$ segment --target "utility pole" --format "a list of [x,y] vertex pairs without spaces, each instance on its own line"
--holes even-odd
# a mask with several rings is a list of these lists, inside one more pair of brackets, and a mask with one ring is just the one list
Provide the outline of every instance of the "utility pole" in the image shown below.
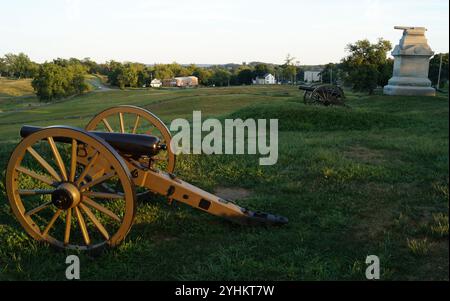
[[440,63],[439,68],[438,79],[436,87],[438,91],[439,89],[441,75],[442,63],[442,52],[440,55]]
[[332,78],[333,74],[333,70],[331,66],[330,69],[330,84],[333,84]]

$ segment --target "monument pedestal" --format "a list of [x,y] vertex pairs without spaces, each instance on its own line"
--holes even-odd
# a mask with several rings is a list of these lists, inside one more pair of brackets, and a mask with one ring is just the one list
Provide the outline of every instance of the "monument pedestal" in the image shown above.
[[434,54],[428,45],[424,34],[426,29],[422,27],[397,27],[396,25],[395,29],[403,29],[403,35],[399,44],[394,49],[392,53],[394,60],[393,77],[388,81],[388,85],[384,87],[384,94],[390,95],[427,96],[435,96],[435,89],[431,87],[431,82],[428,78],[429,62],[429,58]]
[[383,90],[384,94],[389,95],[394,95],[415,96],[435,96],[435,89],[431,87],[424,87],[406,86],[402,86],[386,85]]

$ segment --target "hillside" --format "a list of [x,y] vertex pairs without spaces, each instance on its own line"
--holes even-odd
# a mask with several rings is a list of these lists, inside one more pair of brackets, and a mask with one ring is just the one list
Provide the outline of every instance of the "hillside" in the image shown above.
[[[379,95],[367,96],[348,93],[348,108],[307,106],[303,104],[301,94],[294,86],[249,86],[243,87],[153,90],[141,89],[95,92],[39,107],[6,112],[0,118],[0,170],[5,170],[10,153],[20,139],[19,130],[23,124],[44,125],[62,124],[83,127],[97,113],[106,108],[121,104],[131,104],[143,107],[158,115],[168,124],[175,118],[192,118],[192,110],[201,110],[203,117],[236,118],[279,118],[279,157],[276,165],[260,167],[257,155],[182,155],[177,158],[176,173],[179,177],[209,191],[245,191],[234,200],[247,208],[280,214],[289,218],[289,224],[281,227],[248,227],[238,226],[182,205],[170,206],[161,198],[150,197],[139,202],[135,224],[123,245],[96,256],[86,253],[79,253],[84,280],[364,280],[367,254],[379,255],[382,280],[448,280],[449,243],[448,239],[449,157],[448,115],[449,105],[447,96],[427,97],[390,97]],[[66,280],[64,275],[66,252],[58,252],[29,238],[11,213],[4,192],[4,172],[0,178],[0,280]],[[124,116],[126,122],[134,121]]]
[[31,85],[31,79],[24,79],[14,80],[0,77],[0,97],[17,96],[26,96],[31,95],[34,93],[33,89]]

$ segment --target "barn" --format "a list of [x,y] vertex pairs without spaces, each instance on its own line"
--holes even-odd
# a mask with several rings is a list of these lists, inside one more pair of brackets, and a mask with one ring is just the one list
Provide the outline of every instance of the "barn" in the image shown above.
[[194,76],[189,76],[185,77],[177,77],[170,79],[163,80],[163,86],[166,87],[194,87],[198,86],[198,78]]

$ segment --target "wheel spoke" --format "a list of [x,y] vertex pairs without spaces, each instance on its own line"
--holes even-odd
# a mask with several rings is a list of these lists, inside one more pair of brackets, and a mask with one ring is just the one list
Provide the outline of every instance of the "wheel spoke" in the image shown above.
[[72,213],[72,208],[69,208],[66,213],[66,224],[64,238],[64,244],[68,244],[70,240],[71,223]]
[[114,213],[110,210],[99,204],[88,197],[84,196],[82,200],[82,202],[101,212],[115,220],[119,222],[121,222],[121,219]]
[[98,151],[97,151],[83,171],[82,173],[78,178],[76,182],[76,185],[79,186],[82,181],[83,181],[85,177],[88,173],[91,168],[96,162],[99,156],[99,155]]
[[39,155],[31,146],[27,148],[27,150],[38,162],[55,180],[59,182],[61,181],[61,178],[51,165],[40,155]]
[[65,167],[60,154],[54,141],[53,137],[47,137],[47,141],[49,142],[51,149],[53,153],[62,175],[64,181],[67,181],[67,175]]
[[119,112],[119,116],[120,128],[121,133],[125,133],[124,122],[123,113],[121,112]]
[[47,235],[49,231],[53,226],[55,222],[61,213],[62,211],[59,209],[58,209],[51,219],[49,223],[45,229],[42,234],[43,236],[47,236]]
[[107,240],[109,240],[110,237],[107,231],[101,223],[92,212],[88,207],[81,203],[80,202],[79,206],[82,210],[89,218],[100,232],[105,238]]
[[155,128],[151,125],[150,129],[145,132],[146,135],[151,135],[154,129]]
[[115,172],[111,172],[111,173],[106,174],[96,179],[91,181],[80,187],[80,190],[83,191],[93,186],[103,182],[111,178],[116,174]]
[[37,207],[30,210],[25,213],[25,216],[31,216],[37,213],[51,205],[53,203],[50,201],[47,202]]
[[21,195],[27,196],[32,195],[44,195],[51,194],[55,191],[54,190],[40,189],[19,189],[18,192]]
[[55,186],[55,182],[51,179],[43,175],[37,174],[37,173],[26,168],[21,166],[19,166],[15,168],[17,169],[16,170],[21,172],[27,175],[51,186]]
[[140,116],[138,115],[136,115],[136,118],[132,132],[132,134],[136,134],[136,131],[140,120]]
[[82,193],[85,196],[97,198],[114,199],[122,199],[124,198],[123,194],[119,194],[100,192],[87,191]]
[[90,245],[90,240],[86,225],[83,217],[78,207],[74,207],[78,222],[79,223],[83,238],[86,244],[86,245]]
[[77,141],[76,139],[72,139],[72,148],[71,159],[70,172],[69,181],[72,182],[75,180],[75,176],[77,163]]
[[114,132],[114,131],[107,120],[105,118],[103,119],[102,120],[102,121],[109,132]]
[[156,161],[166,161],[167,159],[168,158],[164,158],[157,156],[153,157],[152,156],[151,160]]

